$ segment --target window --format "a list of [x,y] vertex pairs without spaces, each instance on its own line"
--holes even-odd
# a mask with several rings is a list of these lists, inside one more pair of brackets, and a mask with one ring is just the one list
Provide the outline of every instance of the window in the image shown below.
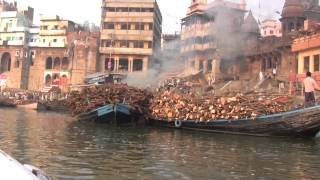
[[23,37],[19,37],[19,40],[23,40]]
[[127,48],[128,46],[128,42],[126,41],[120,41],[120,47],[123,48]]
[[58,30],[58,25],[55,25],[54,28],[54,30]]
[[144,48],[144,41],[139,41],[139,48]]
[[57,39],[53,39],[53,42],[56,43],[57,41]]
[[119,61],[119,69],[118,67],[119,71],[128,71],[129,63],[128,64],[128,59],[126,58],[120,58]]
[[273,35],[274,33],[274,31],[272,30],[270,30],[270,34]]
[[143,69],[143,60],[141,59],[134,59],[133,62],[133,69],[134,73],[136,71],[142,71]]
[[129,8],[129,11],[132,12],[141,12],[140,8]]
[[144,30],[144,24],[140,24],[140,30]]
[[304,71],[307,72],[308,72],[310,68],[309,69],[310,65],[310,58],[311,57],[308,56],[304,57]]
[[128,24],[126,23],[121,23],[121,30],[128,30]]
[[149,26],[149,30],[153,30],[153,23],[149,23],[148,26]]
[[48,30],[48,26],[42,26],[42,30]]
[[151,49],[152,47],[152,42],[148,42],[148,48]]
[[133,42],[134,46],[133,44],[134,48],[139,48],[139,41],[135,41]]
[[314,58],[314,70],[315,72],[320,71],[320,56],[319,55],[315,55]]
[[109,7],[105,8],[106,12],[115,12],[117,10],[113,7]]
[[122,8],[116,8],[116,11],[119,12],[129,12],[129,8],[125,7],[120,7]]
[[114,29],[115,28],[114,23],[104,23],[104,29]]

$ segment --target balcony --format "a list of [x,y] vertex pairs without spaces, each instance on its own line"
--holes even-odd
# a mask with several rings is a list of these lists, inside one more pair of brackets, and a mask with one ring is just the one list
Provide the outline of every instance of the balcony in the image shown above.
[[100,49],[100,53],[105,54],[116,54],[133,55],[152,55],[153,52],[152,49],[135,48],[113,48],[105,47],[101,47]]
[[101,39],[109,39],[126,40],[138,40],[152,41],[153,39],[153,31],[135,30],[102,30],[101,35]]
[[8,45],[15,46],[22,46],[26,43],[25,42],[24,40],[10,40],[12,41],[8,41]]
[[37,43],[32,45],[37,45],[37,47],[55,47],[60,48],[58,47],[62,48],[67,47],[67,44],[64,42],[35,42]]
[[29,28],[25,27],[1,27],[0,32],[25,32],[29,31]]
[[[154,12],[108,12],[105,15],[104,21],[106,22],[110,22],[110,20],[114,20],[114,18],[133,18],[138,17],[139,19],[142,22],[152,22],[153,20]],[[141,18],[148,18],[151,20],[145,19],[140,19]]]
[[44,36],[53,36],[66,35],[67,33],[68,32],[64,29],[62,30],[40,30],[39,35]]

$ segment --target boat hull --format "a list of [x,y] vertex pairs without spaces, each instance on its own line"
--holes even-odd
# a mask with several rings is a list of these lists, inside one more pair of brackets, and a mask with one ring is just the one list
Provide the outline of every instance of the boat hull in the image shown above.
[[315,137],[320,130],[320,106],[309,108],[289,112],[267,116],[262,116],[256,119],[230,120],[218,120],[207,122],[189,121],[175,121],[155,120],[151,120],[152,125],[168,127],[173,128],[194,130],[201,131],[218,133],[237,134],[245,135],[262,136],[280,136],[303,137]]
[[129,106],[125,104],[118,104],[112,105],[114,104],[108,104],[108,105],[98,108],[90,112],[82,114],[77,117],[79,120],[86,121],[93,121],[99,123],[104,123],[118,125],[129,125],[134,124],[136,123],[136,119],[134,115],[130,112],[130,106]]

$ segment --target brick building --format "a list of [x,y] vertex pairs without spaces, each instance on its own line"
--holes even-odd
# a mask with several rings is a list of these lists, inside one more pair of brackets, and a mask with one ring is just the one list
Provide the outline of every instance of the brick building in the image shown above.
[[[249,65],[249,69],[248,74],[252,77],[257,79],[259,72],[263,72],[267,76],[271,76],[273,69],[276,69],[277,75],[277,80],[287,81],[295,79],[289,78],[294,76],[298,71],[298,63],[296,51],[292,52],[293,41],[298,34],[305,29],[307,29],[314,24],[319,21],[320,15],[320,6],[318,5],[318,1],[314,0],[303,1],[297,0],[286,0],[282,12],[282,16],[280,20],[282,24],[282,30],[283,34],[282,37],[266,37],[258,40],[256,48],[252,49],[252,48],[245,50],[245,56]],[[302,60],[299,60],[300,65]]]
[[124,0],[120,1],[114,0],[103,0],[102,9],[101,37],[100,42],[100,48],[99,71],[102,72],[108,71],[129,73],[147,71],[151,63],[152,55],[154,51],[160,48],[161,43],[162,21],[162,17],[156,0]]
[[0,15],[0,63],[1,85],[10,88],[17,88],[33,90],[40,90],[49,89],[56,86],[66,90],[71,85],[83,83],[85,78],[88,74],[95,73],[97,69],[98,50],[99,40],[99,33],[91,33],[83,30],[81,26],[71,21],[61,19],[59,16],[41,16],[40,27],[32,26],[33,20],[33,9],[29,7],[19,7],[15,4],[10,4],[3,2],[0,6],[3,10]]

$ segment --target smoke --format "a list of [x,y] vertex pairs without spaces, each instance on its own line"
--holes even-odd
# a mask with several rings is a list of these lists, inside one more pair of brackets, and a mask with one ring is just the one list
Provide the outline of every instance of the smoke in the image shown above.
[[177,75],[183,72],[185,66],[184,61],[181,61],[181,55],[180,51],[181,41],[179,35],[170,35],[175,37],[170,42],[165,42],[163,48],[159,49],[154,52],[152,57],[151,57],[149,70],[146,72],[136,72],[128,74],[128,76],[125,81],[128,85],[137,87],[142,88],[151,87],[149,88],[154,88],[158,87],[159,83],[164,80],[167,76]]

